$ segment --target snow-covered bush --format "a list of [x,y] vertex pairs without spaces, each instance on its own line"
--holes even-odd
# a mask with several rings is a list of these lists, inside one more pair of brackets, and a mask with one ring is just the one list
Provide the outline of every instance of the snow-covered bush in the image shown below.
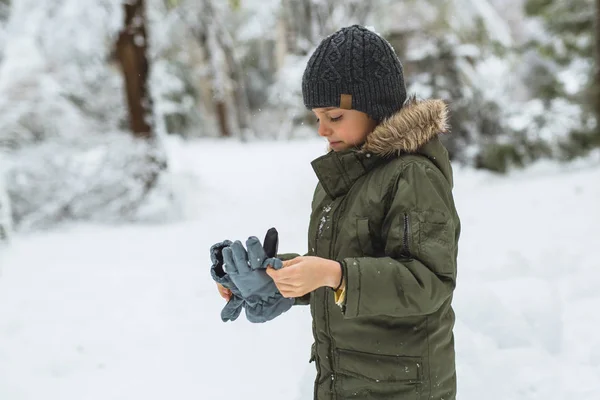
[[137,220],[150,192],[156,189],[165,166],[165,157],[161,149],[155,143],[135,138],[125,133],[84,134],[78,138],[50,140],[12,152],[6,178],[6,189],[11,199],[14,222],[19,229],[25,230],[47,227],[66,220],[87,220],[109,222]]

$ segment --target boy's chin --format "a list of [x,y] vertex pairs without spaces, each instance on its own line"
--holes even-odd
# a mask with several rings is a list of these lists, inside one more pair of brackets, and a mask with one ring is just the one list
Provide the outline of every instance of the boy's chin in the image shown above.
[[345,150],[350,147],[345,143],[343,142],[332,142],[334,143],[329,143],[329,149],[338,152],[336,151],[341,151]]

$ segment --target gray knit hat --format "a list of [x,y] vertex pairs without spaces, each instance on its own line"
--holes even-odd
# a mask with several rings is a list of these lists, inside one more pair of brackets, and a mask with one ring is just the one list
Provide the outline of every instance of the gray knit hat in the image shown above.
[[406,99],[406,91],[403,76],[403,68],[391,45],[376,33],[358,25],[353,25],[341,29],[324,39],[316,49],[308,61],[303,77],[302,86],[304,104],[308,109],[324,107],[335,107],[358,110],[365,113],[375,120],[379,122],[401,109]]

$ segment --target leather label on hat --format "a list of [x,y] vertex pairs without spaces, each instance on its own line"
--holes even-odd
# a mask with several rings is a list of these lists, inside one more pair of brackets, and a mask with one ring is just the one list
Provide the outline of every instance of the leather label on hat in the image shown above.
[[348,110],[352,109],[352,95],[350,94],[341,94],[340,99],[340,107],[338,108],[344,109],[348,109]]

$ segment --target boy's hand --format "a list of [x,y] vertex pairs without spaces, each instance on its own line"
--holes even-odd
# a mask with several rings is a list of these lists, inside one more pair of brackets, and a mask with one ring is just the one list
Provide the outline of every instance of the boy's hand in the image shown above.
[[230,290],[226,288],[222,285],[218,283],[217,284],[218,291],[222,298],[223,298],[228,301],[231,299],[232,294],[231,290]]
[[334,288],[338,286],[342,276],[342,271],[339,263],[335,261],[313,256],[307,256],[305,257],[297,257],[291,260],[283,262],[283,268],[276,270],[272,268],[267,268],[267,273],[274,281],[282,295],[289,298],[300,297],[315,290],[320,287],[327,286]]

